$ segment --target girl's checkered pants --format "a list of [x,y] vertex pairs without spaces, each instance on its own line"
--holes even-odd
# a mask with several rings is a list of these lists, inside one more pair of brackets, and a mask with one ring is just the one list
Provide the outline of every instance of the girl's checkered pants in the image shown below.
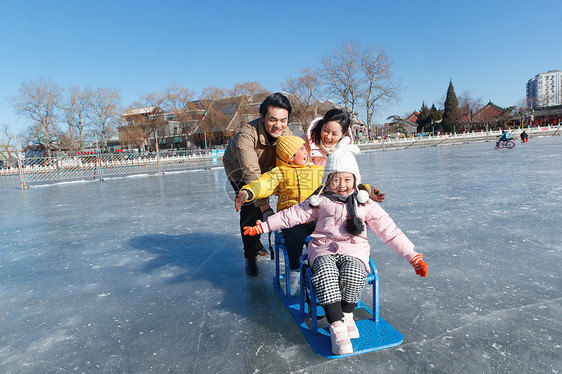
[[361,292],[366,282],[367,272],[362,261],[355,257],[338,254],[326,255],[319,256],[314,260],[312,281],[316,289],[316,294],[320,305],[325,305],[343,301],[349,303],[357,303],[360,299]]

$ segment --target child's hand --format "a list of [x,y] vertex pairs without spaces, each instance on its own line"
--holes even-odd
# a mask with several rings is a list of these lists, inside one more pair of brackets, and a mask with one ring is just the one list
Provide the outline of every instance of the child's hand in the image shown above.
[[245,226],[243,227],[244,231],[243,234],[245,235],[254,236],[260,234],[261,234],[264,232],[262,226],[261,227],[261,222],[259,219],[256,223],[256,226]]
[[422,277],[427,277],[428,275],[428,270],[427,265],[422,259],[422,254],[417,254],[410,260],[410,264],[414,267],[416,274],[421,276]]
[[238,212],[242,204],[249,198],[249,194],[248,191],[244,190],[240,190],[242,191],[239,191],[235,199],[235,208],[237,212]]
[[369,196],[372,200],[376,202],[381,203],[383,202],[385,198],[385,194],[381,192],[372,186],[370,186]]

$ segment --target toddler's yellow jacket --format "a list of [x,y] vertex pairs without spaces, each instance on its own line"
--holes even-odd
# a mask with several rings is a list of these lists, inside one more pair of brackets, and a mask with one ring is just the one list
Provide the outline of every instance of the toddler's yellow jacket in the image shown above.
[[286,164],[277,157],[277,166],[270,171],[263,174],[258,178],[243,187],[242,190],[247,190],[251,192],[252,196],[250,200],[266,198],[274,194],[278,196],[277,211],[280,211],[305,200],[322,184],[322,179],[324,170],[323,166],[308,164],[304,166]]

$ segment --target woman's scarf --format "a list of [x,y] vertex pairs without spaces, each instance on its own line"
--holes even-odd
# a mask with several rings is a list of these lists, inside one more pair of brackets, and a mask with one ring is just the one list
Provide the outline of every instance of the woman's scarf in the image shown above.
[[346,224],[346,230],[352,235],[356,236],[362,233],[364,229],[364,225],[362,220],[357,216],[357,191],[347,196],[343,196],[332,192],[333,191],[324,191],[324,195],[332,201],[339,201],[346,204],[348,211],[350,214],[350,218],[347,219]]
[[322,151],[329,155],[335,150],[338,144],[339,143],[336,143],[328,147],[325,146],[323,142],[324,141],[320,141],[319,147],[320,147]]

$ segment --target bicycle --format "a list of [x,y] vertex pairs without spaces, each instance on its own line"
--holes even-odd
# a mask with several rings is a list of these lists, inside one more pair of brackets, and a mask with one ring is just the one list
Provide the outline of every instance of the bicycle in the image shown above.
[[495,146],[494,149],[505,148],[511,149],[515,147],[515,143],[513,139],[514,138],[509,138],[509,139],[497,141]]

